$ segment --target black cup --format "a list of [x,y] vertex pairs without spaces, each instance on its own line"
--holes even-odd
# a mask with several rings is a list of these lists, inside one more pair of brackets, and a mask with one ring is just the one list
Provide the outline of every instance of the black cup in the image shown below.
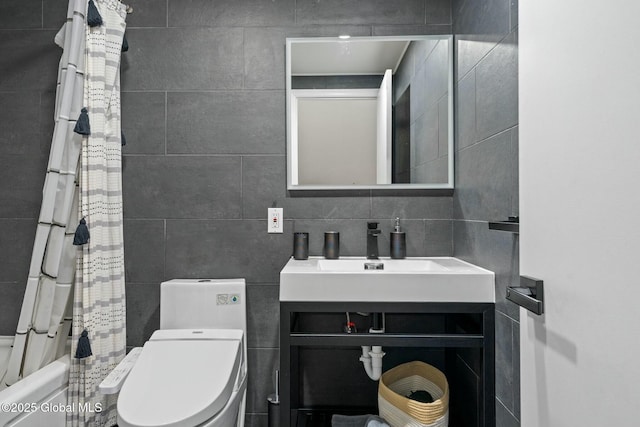
[[294,259],[299,260],[304,260],[308,259],[309,251],[309,233],[305,232],[295,232],[293,240],[293,255]]
[[339,232],[334,231],[324,232],[324,239],[323,256],[327,259],[338,259],[340,255],[340,236]]

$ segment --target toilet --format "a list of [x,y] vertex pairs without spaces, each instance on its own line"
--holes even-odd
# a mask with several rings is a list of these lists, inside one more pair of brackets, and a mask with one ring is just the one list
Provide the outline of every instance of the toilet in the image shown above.
[[161,283],[160,327],[145,344],[123,384],[117,401],[118,427],[201,427],[243,427],[247,384],[246,299],[246,285],[244,279],[177,279]]

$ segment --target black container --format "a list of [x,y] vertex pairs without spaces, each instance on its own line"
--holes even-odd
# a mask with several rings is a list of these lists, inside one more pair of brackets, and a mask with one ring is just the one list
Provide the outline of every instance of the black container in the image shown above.
[[392,259],[404,259],[406,256],[406,232],[394,232],[396,231],[390,233],[390,255]]
[[304,260],[308,259],[309,253],[309,233],[305,232],[295,232],[293,239],[293,255],[294,259],[299,260]]
[[269,395],[267,399],[268,417],[268,427],[280,427],[280,416],[279,381],[280,379],[279,370],[275,370],[275,394]]
[[268,396],[267,402],[268,404],[267,409],[268,407],[268,427],[280,427],[280,408],[279,403],[280,405],[279,397],[273,394]]
[[339,232],[334,231],[324,232],[324,237],[323,256],[327,259],[338,259],[340,255],[340,236]]

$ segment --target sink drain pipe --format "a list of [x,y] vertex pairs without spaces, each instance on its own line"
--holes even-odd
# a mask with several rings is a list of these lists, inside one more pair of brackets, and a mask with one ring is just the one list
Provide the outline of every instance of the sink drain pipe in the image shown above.
[[359,360],[362,362],[365,370],[370,379],[376,381],[380,379],[382,372],[382,359],[385,354],[382,350],[382,346],[362,346],[362,355]]
[[[362,346],[362,355],[359,360],[363,363],[364,368],[369,378],[375,381],[379,380],[382,374],[382,359],[385,354],[382,350],[382,346]],[[371,313],[372,319],[372,324],[369,330],[369,333],[376,334],[384,334],[386,327],[386,319],[384,313]]]

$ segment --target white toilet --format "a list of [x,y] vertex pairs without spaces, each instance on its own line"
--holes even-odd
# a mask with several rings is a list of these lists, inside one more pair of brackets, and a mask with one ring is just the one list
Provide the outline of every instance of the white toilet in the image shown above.
[[161,283],[160,327],[145,344],[123,385],[117,401],[119,427],[202,427],[243,427],[247,384],[246,301],[245,279],[178,279]]

